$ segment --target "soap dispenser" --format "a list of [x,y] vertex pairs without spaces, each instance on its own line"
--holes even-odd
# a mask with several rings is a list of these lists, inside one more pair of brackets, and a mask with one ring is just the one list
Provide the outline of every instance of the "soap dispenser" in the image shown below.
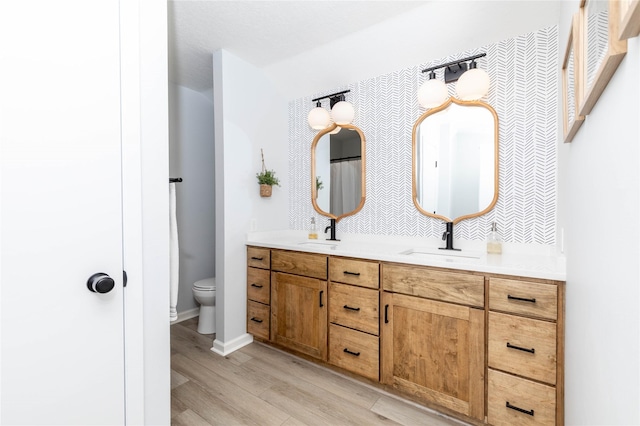
[[502,239],[499,233],[498,234],[497,226],[496,222],[492,222],[491,229],[487,237],[487,254],[502,254]]
[[318,237],[316,226],[315,218],[313,217],[312,216],[311,220],[308,237],[310,239],[317,239]]

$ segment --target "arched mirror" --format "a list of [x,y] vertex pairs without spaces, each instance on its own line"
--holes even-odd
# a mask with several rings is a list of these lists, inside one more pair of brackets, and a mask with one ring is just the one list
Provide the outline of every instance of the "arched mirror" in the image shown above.
[[337,125],[333,124],[317,134],[313,141],[311,149],[311,198],[314,209],[319,213],[337,221],[354,214],[361,210],[365,202],[366,195],[365,184],[365,138],[363,133],[358,127],[351,125]]
[[495,110],[486,103],[478,101],[462,101],[451,98],[441,106],[429,110],[419,117],[413,128],[412,156],[413,160],[412,186],[414,204],[421,213],[448,222],[456,223],[464,219],[480,216],[491,210],[498,199],[498,119]]

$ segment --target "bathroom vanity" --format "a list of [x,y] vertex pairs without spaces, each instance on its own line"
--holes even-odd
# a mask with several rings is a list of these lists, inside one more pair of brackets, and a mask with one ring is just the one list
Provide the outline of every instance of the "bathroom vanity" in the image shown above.
[[427,406],[475,424],[510,425],[563,425],[564,307],[564,260],[545,254],[519,254],[489,255],[467,250],[454,254],[408,244],[343,241],[339,242],[310,242],[298,237],[276,234],[249,238],[247,245],[247,329],[256,339],[345,372]]

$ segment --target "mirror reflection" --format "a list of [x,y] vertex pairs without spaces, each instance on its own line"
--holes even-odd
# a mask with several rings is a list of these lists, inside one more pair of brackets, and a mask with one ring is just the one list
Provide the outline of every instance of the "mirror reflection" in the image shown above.
[[334,125],[322,131],[316,137],[312,145],[312,202],[316,211],[335,220],[354,214],[362,208],[365,199],[364,156],[364,136],[360,129],[352,125],[346,125],[338,126]]
[[451,98],[446,103],[423,114],[414,125],[413,138],[413,196],[416,207],[425,215],[456,223],[467,218],[479,216],[490,210],[497,200],[498,190],[498,124],[496,112],[484,102],[466,102]]

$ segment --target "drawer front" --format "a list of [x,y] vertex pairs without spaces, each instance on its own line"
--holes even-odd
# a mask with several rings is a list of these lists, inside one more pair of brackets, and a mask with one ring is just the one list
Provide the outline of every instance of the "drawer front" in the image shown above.
[[556,424],[556,388],[488,369],[488,423],[496,426],[552,425]]
[[379,338],[371,335],[346,328],[337,325],[329,324],[329,362],[344,369],[376,381],[379,379]]
[[265,304],[270,304],[270,271],[265,269],[261,269],[249,267],[247,269],[247,295],[248,299]]
[[270,269],[270,249],[267,248],[249,247],[247,249],[247,265],[251,267],[266,269]]
[[542,318],[557,321],[557,316],[558,286],[551,284],[542,284],[522,281],[491,278],[489,286],[489,305],[491,310],[497,310],[522,315]]
[[488,356],[488,366],[498,369],[551,384],[556,384],[556,324],[549,322],[513,316],[490,311],[489,315]]
[[315,278],[323,280],[327,280],[327,256],[323,255],[297,252],[272,250],[271,270]]
[[426,267],[394,264],[382,264],[382,282],[384,290],[399,293],[478,307],[484,307],[484,277],[459,273],[438,271]]
[[329,292],[329,322],[338,324],[372,334],[378,335],[379,329],[379,295],[377,290],[370,289],[335,283],[330,283]]
[[255,336],[269,341],[270,319],[270,307],[256,302],[249,301],[247,308],[247,332]]
[[379,267],[378,263],[374,262],[363,261],[350,259],[331,257],[329,260],[329,280],[332,281],[350,284],[377,289],[379,288]]

